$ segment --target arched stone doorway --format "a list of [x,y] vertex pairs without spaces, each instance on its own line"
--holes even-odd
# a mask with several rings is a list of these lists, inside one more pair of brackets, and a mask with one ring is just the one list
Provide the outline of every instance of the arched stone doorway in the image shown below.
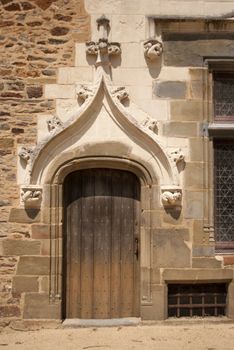
[[69,174],[64,181],[64,229],[63,290],[63,318],[103,319],[125,317],[140,317],[140,253],[139,249],[140,243],[140,183],[136,175],[128,171],[108,168],[93,168],[75,171]]

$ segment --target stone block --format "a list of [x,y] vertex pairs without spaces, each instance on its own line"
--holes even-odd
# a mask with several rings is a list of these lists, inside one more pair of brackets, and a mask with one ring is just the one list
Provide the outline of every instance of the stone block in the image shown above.
[[143,81],[145,86],[152,86],[152,78],[149,72],[144,68],[119,68],[112,71],[112,73],[113,81],[114,85],[133,86],[141,86]]
[[31,226],[32,232],[32,238],[35,239],[49,239],[50,237],[50,225],[42,224],[34,224]]
[[208,233],[204,231],[204,221],[202,220],[194,220],[193,227],[193,243],[194,245],[209,244],[209,233],[207,234]]
[[166,307],[167,309],[167,304],[166,299],[167,301],[166,289],[166,285],[154,284],[151,286],[152,294],[152,305],[144,305],[144,303],[141,307],[141,318],[144,320],[164,320],[167,316],[167,312]]
[[192,138],[189,140],[190,156],[190,160],[193,161],[203,161],[203,148],[204,150],[203,140],[200,138]]
[[201,121],[203,118],[203,105],[202,101],[194,101],[190,100],[188,101],[173,101],[170,103],[171,109],[171,120],[178,121]]
[[166,66],[162,67],[159,74],[158,79],[162,80],[175,81],[182,81],[180,80],[188,81],[190,77],[189,72],[189,68],[187,67],[164,67]]
[[0,318],[20,317],[21,312],[20,311],[20,307],[16,305],[0,305]]
[[61,317],[61,306],[59,302],[55,303],[51,303],[49,299],[49,295],[46,293],[26,293],[25,296],[24,303],[24,307],[23,318],[26,319],[60,319]]
[[36,277],[18,276],[15,276],[13,277],[12,292],[15,293],[34,292],[38,292],[39,287],[38,278]]
[[214,246],[207,245],[203,245],[201,246],[193,246],[192,253],[193,257],[210,257],[215,255],[215,251]]
[[190,68],[188,69],[189,75],[189,79],[192,81],[198,81],[203,82],[205,77],[206,77],[208,71],[207,68]]
[[16,208],[12,208],[10,212],[9,221],[9,222],[24,223],[32,223],[39,222],[40,220],[40,210],[36,209],[30,209]]
[[153,284],[152,287],[152,299],[154,316],[155,317],[151,319],[159,320],[163,320],[167,318],[167,298],[166,287],[165,285],[161,285]]
[[206,88],[203,81],[191,81],[189,85],[188,93],[188,98],[193,99],[202,100],[204,98],[205,94]]
[[[133,100],[136,99],[136,102],[141,109],[146,113],[147,113],[154,118],[159,121],[161,120],[166,121],[169,119],[169,101],[165,100],[153,99],[153,101],[151,97],[147,99],[140,99],[140,96],[137,94],[139,93],[138,86],[133,87],[129,88],[130,92],[132,88],[133,90],[132,97],[133,95]],[[151,91],[151,96],[152,94],[152,89],[153,88],[149,87]]]
[[186,189],[190,188],[195,189],[199,189],[203,188],[204,167],[204,164],[201,162],[188,162],[186,163],[185,174],[185,187]]
[[186,97],[186,92],[187,88],[186,83],[185,81],[158,81],[158,80],[153,83],[153,97],[177,99],[185,99]]
[[12,148],[14,145],[14,140],[11,138],[6,138],[8,137],[3,138],[3,136],[0,140],[0,148]]
[[[222,40],[218,40],[218,36],[217,33],[210,33],[210,35],[207,33],[180,33],[178,36],[178,33],[169,33],[164,36],[164,64],[167,66],[175,66],[184,67],[188,66],[193,67],[203,67],[203,56],[213,56],[220,57],[229,56],[234,47],[233,39],[228,39],[229,33],[226,34],[226,40],[222,36]],[[185,48],[185,42],[186,44],[186,51]]]
[[40,292],[43,292],[48,293],[49,291],[49,277],[47,276],[42,276],[40,277],[39,278],[39,288]]
[[25,240],[15,239],[5,239],[7,240],[3,240],[3,254],[12,256],[14,255],[18,256],[23,255],[36,255],[40,254],[40,249],[41,245],[40,241]]
[[85,84],[85,82],[92,82],[93,78],[93,71],[92,67],[69,67],[67,68],[59,68],[58,71],[58,84],[73,84],[77,82],[81,82]]
[[233,278],[233,269],[209,268],[205,269],[203,268],[181,269],[175,268],[173,269],[165,269],[162,274],[162,277],[165,281],[178,283],[181,282],[181,283],[186,282],[193,282],[195,281],[200,282],[204,282],[204,281],[208,283],[216,282],[220,282],[221,283],[231,281]]
[[234,283],[230,283],[228,287],[227,305],[227,316],[232,319],[234,319]]
[[169,229],[157,229],[153,230],[153,264],[154,268],[171,267],[190,267],[191,250],[188,245],[190,238],[189,234],[189,230],[185,229],[178,229],[173,228]]
[[195,268],[221,268],[221,261],[214,259],[216,258],[201,257],[197,257],[192,259],[192,267]]
[[[143,15],[124,14],[124,15],[113,16],[112,19],[112,33],[114,34],[114,38],[111,39],[118,42],[130,42],[132,43],[141,41],[145,40],[145,16]],[[131,25],[128,24],[131,23]]]
[[233,265],[234,265],[234,256],[225,256],[224,254],[223,258],[224,266]]
[[183,218],[181,208],[176,207],[174,208],[164,208],[166,209],[162,211],[162,222],[166,224],[175,225],[181,225],[183,221]]
[[39,256],[21,256],[19,260],[18,266],[17,269],[17,275],[49,275],[50,269],[50,259],[49,257]]
[[163,126],[163,134],[164,136],[175,137],[186,137],[184,138],[192,137],[196,137],[198,133],[198,130],[197,123],[193,122],[179,122],[173,121],[171,122],[165,123]]
[[204,193],[201,191],[185,191],[184,202],[184,218],[187,219],[194,219],[199,220],[203,219],[203,217]]
[[45,85],[45,98],[52,99],[56,98],[61,99],[65,99],[70,98],[68,99],[73,99],[76,97],[75,86],[73,85],[55,84],[49,84]]

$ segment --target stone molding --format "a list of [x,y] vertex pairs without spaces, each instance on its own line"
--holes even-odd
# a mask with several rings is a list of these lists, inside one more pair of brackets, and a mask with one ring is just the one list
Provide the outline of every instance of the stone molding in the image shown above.
[[155,61],[156,59],[162,55],[163,49],[162,43],[155,39],[148,39],[148,40],[144,42],[144,53],[145,57],[151,61]]

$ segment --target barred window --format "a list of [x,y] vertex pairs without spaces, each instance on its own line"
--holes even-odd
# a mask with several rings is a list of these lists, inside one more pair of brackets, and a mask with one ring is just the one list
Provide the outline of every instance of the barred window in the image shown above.
[[214,173],[215,205],[214,216],[215,228],[216,248],[221,250],[226,249],[234,249],[234,140],[215,139],[214,142]]
[[233,72],[218,72],[213,74],[214,80],[213,92],[214,106],[214,119],[217,121],[234,121],[234,76]]

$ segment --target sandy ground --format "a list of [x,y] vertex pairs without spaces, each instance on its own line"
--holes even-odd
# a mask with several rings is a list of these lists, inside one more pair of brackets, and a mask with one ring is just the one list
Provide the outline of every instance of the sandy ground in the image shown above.
[[132,327],[89,328],[57,329],[45,329],[30,331],[18,331],[10,329],[4,329],[0,334],[0,349],[29,350],[35,350],[39,349],[48,350],[74,350],[87,349],[100,350],[111,349],[126,350],[135,349],[184,350],[234,350],[234,323],[220,324],[215,324],[205,323],[201,321],[201,323],[195,324],[184,323],[177,325],[160,324],[150,325],[144,325]]

